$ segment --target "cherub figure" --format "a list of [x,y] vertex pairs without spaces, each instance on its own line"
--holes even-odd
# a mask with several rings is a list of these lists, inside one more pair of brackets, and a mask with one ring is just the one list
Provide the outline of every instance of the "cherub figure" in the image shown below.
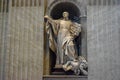
[[67,62],[67,63],[63,65],[63,69],[66,71],[72,70],[72,72],[73,70],[75,74],[78,75],[81,73],[84,75],[88,75],[88,73],[86,69],[88,68],[88,65],[86,64],[88,64],[84,57],[81,56],[80,55],[78,60],[68,61]]

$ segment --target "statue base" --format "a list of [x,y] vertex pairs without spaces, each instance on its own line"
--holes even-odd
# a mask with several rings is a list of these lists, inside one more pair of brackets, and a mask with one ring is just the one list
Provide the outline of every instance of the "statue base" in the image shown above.
[[53,68],[53,72],[52,70],[51,75],[74,75],[74,72],[72,71],[64,71],[64,68],[63,70],[62,65],[57,65]]
[[88,80],[87,76],[81,76],[69,75],[45,75],[44,77],[43,75],[43,80]]

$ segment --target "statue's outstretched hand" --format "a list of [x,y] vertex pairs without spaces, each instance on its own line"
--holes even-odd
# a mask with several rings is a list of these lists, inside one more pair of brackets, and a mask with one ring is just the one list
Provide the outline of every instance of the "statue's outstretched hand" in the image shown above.
[[53,19],[47,15],[44,16],[45,22],[48,20],[50,23],[53,22]]
[[45,15],[44,18],[48,19],[50,17],[47,15]]

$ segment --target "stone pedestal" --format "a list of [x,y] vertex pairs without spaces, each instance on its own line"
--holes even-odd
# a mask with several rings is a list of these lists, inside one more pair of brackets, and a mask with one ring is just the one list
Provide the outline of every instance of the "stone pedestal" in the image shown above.
[[48,76],[43,76],[43,80],[88,80],[87,76],[81,76],[69,75],[58,75],[60,76],[56,75],[52,75]]

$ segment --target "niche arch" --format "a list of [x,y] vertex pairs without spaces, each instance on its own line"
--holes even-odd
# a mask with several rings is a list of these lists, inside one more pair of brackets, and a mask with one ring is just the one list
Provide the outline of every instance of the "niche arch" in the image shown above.
[[55,1],[50,5],[49,6],[47,10],[49,11],[46,13],[54,19],[60,19],[62,17],[62,13],[65,11],[69,12],[70,16],[69,18],[74,22],[80,23],[80,21],[81,11],[79,11],[83,9],[79,7],[77,2],[75,1],[70,1],[72,0],[68,1],[60,0],[62,1]]

